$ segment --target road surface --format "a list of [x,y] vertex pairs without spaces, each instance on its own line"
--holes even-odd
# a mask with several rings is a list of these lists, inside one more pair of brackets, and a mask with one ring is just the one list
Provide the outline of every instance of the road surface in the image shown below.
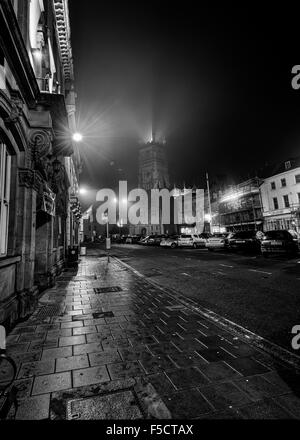
[[[205,249],[170,249],[146,246],[121,244],[112,246],[111,253],[147,277],[163,286],[174,289],[185,296],[195,301],[200,305],[269,340],[299,355],[300,353],[292,349],[291,344],[292,336],[291,331],[294,325],[300,325],[300,258],[288,259],[275,257],[266,259],[260,256],[223,252],[209,252]],[[89,254],[100,252],[96,249],[89,249]]]

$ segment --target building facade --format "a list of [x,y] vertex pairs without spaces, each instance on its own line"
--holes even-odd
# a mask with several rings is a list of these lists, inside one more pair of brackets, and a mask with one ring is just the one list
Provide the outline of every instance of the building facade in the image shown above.
[[[217,232],[218,226],[221,231],[234,232],[245,230],[263,230],[263,225],[262,204],[260,192],[260,186],[261,180],[258,178],[254,178],[233,186],[229,187],[219,195],[219,199],[218,202],[214,202],[214,213],[217,214],[213,219],[213,227]],[[218,204],[218,209],[216,208]]]
[[64,265],[68,246],[78,244],[78,232],[80,217],[80,206],[77,198],[80,161],[78,149],[72,142],[72,135],[75,125],[75,95],[68,6],[68,0],[1,0],[0,5],[0,187],[0,323],[9,328],[16,320],[26,317],[34,309],[40,291],[53,284],[56,276],[60,273]]
[[269,170],[260,188],[263,208],[264,228],[265,231],[279,229],[294,230],[299,233],[300,231],[300,158],[295,158],[287,161],[276,166]]

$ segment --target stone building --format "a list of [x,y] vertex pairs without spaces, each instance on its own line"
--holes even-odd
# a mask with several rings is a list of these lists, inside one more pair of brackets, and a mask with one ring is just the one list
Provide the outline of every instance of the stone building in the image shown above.
[[0,194],[0,323],[9,328],[13,322],[28,315],[34,308],[40,291],[51,285],[64,266],[68,246],[78,244],[78,228],[81,214],[77,196],[80,162],[78,147],[72,144],[72,134],[75,128],[75,98],[68,4],[68,0],[1,0],[0,5]]
[[[263,228],[262,204],[260,194],[260,186],[261,180],[258,178],[252,178],[237,185],[229,187],[219,196],[218,205],[218,213],[217,220],[213,220],[213,225],[216,230],[217,225],[222,230],[226,230],[228,232],[235,232],[245,230],[262,230]],[[219,225],[215,224],[218,220]]]
[[260,188],[263,207],[264,225],[264,231],[280,229],[294,230],[300,234],[300,157],[296,157],[285,161],[269,168],[264,171],[264,180]]

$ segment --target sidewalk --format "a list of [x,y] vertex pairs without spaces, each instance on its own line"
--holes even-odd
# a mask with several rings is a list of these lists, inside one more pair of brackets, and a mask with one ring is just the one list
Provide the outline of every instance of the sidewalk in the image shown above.
[[[268,418],[283,419],[300,418],[300,374],[268,355],[243,342],[233,335],[177,301],[167,293],[155,287],[112,258],[108,264],[106,257],[99,258],[89,256],[82,258],[78,271],[68,270],[59,278],[55,287],[46,291],[40,301],[39,308],[27,322],[17,326],[8,338],[8,353],[18,362],[18,379],[14,382],[18,389],[19,406],[16,419],[96,419],[177,418],[188,419],[199,418],[208,419],[231,418],[235,419]],[[13,410],[9,418],[14,418]]]

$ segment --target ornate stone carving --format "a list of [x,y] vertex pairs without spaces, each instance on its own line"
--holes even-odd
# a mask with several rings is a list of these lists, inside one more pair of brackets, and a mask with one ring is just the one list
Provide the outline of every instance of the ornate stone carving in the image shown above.
[[18,172],[19,180],[19,185],[24,187],[31,188],[38,192],[39,192],[40,188],[42,184],[42,178],[39,174],[39,173],[27,168],[19,168]]
[[28,167],[32,167],[40,172],[47,181],[52,171],[51,163],[50,158],[52,151],[52,137],[50,131],[40,129],[36,129],[31,131],[29,138],[29,148]]
[[30,135],[29,142],[29,146],[31,150],[33,156],[33,160],[35,161],[42,158],[47,156],[47,155],[51,154],[52,139],[51,135],[48,131],[44,130],[33,130]]
[[67,177],[65,167],[62,163],[57,160],[56,160],[52,163],[53,169],[51,185],[53,189],[53,190],[56,194],[61,193],[65,195],[70,185]]
[[8,117],[5,118],[4,122],[7,124],[14,124],[20,121],[20,118],[22,114],[23,110],[23,104],[21,100],[20,99],[12,98],[11,99],[11,111]]

